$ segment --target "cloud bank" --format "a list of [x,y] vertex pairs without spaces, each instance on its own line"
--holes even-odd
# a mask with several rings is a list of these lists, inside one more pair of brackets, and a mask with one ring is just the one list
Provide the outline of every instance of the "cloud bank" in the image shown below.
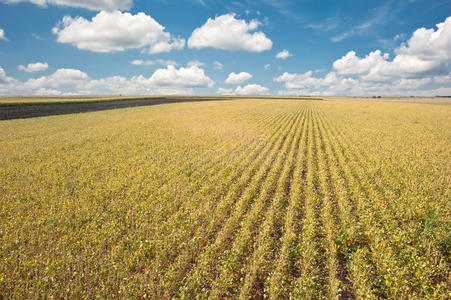
[[239,86],[234,89],[236,90],[224,88],[220,88],[218,89],[218,93],[224,95],[264,95],[269,93],[269,89],[266,87],[262,86],[258,84],[249,84],[245,86]]
[[357,56],[355,51],[350,51],[332,64],[333,70],[324,77],[314,77],[312,70],[301,74],[295,73],[285,73],[273,79],[276,82],[283,83],[286,89],[279,92],[281,94],[313,94],[336,95],[447,95],[451,94],[451,74],[450,70],[451,60],[451,17],[448,17],[445,21],[436,25],[436,29],[418,28],[406,42],[401,44],[394,52],[395,56],[391,59],[389,53],[383,53],[379,50],[372,51],[364,57]]
[[91,79],[88,74],[80,70],[68,68],[57,69],[53,74],[30,79],[24,82],[15,79],[7,76],[3,69],[0,66],[0,94],[36,95],[85,94],[188,94],[192,93],[194,88],[204,88],[214,86],[214,81],[205,75],[205,71],[197,66],[175,68],[173,65],[169,65],[165,68],[157,69],[149,78],[141,75],[128,78],[120,76],[115,76],[98,79]]

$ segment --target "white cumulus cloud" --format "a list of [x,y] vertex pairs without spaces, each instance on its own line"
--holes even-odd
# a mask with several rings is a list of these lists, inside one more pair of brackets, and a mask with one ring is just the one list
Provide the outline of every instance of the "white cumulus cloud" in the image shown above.
[[127,49],[132,49],[148,47],[148,52],[151,54],[162,52],[168,52],[174,49],[182,49],[185,45],[185,40],[180,38],[175,38],[169,33],[164,31],[165,27],[156,22],[152,17],[141,12],[134,15],[127,12],[114,11],[110,12],[106,11],[101,11],[90,20],[80,17],[73,18],[69,16],[65,16],[52,31],[57,37],[58,43],[64,43],[71,44],[80,49],[96,52],[110,52],[123,51]]
[[89,79],[88,75],[86,73],[76,69],[67,68],[63,68],[57,70],[52,74],[48,76],[43,76],[36,79],[29,79],[26,83],[26,85],[32,88],[57,88],[66,85],[77,85],[82,83]]
[[269,90],[268,88],[257,84],[250,84],[243,87],[239,86],[235,89],[234,94],[239,95],[261,95],[268,94]]
[[369,53],[365,58],[361,58],[357,57],[355,51],[351,51],[341,58],[333,63],[333,68],[341,75],[357,75],[366,74],[376,65],[382,63],[388,59],[389,55],[388,53],[382,54],[380,50],[378,50]]
[[293,56],[288,50],[284,49],[281,52],[277,53],[276,58],[279,59],[285,60],[289,57]]
[[182,68],[177,69],[173,66],[169,65],[166,69],[160,69],[156,70],[154,74],[149,78],[149,83],[154,86],[174,86],[186,88],[205,87],[212,87],[214,83],[210,78],[206,76],[204,70],[197,66],[193,66],[185,68],[181,67]]
[[416,30],[406,44],[403,43],[395,52],[399,55],[406,55],[415,56],[422,60],[430,60],[444,62],[451,62],[451,17],[448,17],[445,21],[436,25],[437,29],[438,30],[422,28]]
[[6,42],[7,38],[5,37],[4,30],[0,28],[0,40],[5,40]]
[[188,41],[188,47],[193,48],[197,48],[212,47],[226,50],[239,51],[261,52],[272,48],[272,41],[261,31],[255,32],[260,24],[260,22],[256,20],[251,20],[248,24],[246,21],[235,18],[235,14],[230,13],[225,15],[217,16],[213,19],[209,18],[205,24],[200,27],[195,29]]
[[108,11],[119,10],[128,10],[132,7],[133,1],[131,0],[4,0],[5,3],[9,3],[30,2],[34,4],[42,7],[46,7],[48,5],[57,5],[66,6],[79,7],[88,9],[93,10],[104,10]]
[[22,65],[20,65],[18,66],[18,70],[24,71],[29,73],[43,71],[47,70],[49,66],[48,63],[37,62],[35,63],[31,63],[26,66]]
[[241,84],[247,81],[253,77],[250,73],[244,72],[237,73],[231,72],[228,77],[225,81],[225,83],[232,84]]
[[317,86],[318,84],[318,79],[312,77],[312,71],[308,71],[307,73],[301,74],[294,73],[294,74],[286,72],[279,76],[275,78],[274,77],[274,82],[281,82],[285,83],[285,87],[289,89],[301,89],[312,86]]

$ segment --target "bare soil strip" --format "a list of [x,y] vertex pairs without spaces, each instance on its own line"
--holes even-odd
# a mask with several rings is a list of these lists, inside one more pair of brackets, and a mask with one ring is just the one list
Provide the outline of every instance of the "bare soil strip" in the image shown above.
[[162,104],[183,102],[204,101],[211,101],[226,100],[223,98],[202,98],[196,99],[190,98],[184,99],[154,98],[130,99],[121,100],[99,101],[75,102],[73,103],[68,102],[64,103],[53,103],[25,104],[21,103],[16,105],[12,104],[10,105],[0,106],[0,120],[4,120],[28,118],[55,115],[79,113],[125,108],[141,106],[148,106]]

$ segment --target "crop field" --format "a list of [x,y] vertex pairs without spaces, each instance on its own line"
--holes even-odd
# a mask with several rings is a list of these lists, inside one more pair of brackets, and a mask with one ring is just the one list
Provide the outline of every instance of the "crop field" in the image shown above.
[[451,104],[244,99],[230,101],[190,102],[18,120],[0,121],[0,298],[11,299],[38,298],[136,298],[167,299],[173,298],[332,299],[340,298],[447,299],[451,298]]

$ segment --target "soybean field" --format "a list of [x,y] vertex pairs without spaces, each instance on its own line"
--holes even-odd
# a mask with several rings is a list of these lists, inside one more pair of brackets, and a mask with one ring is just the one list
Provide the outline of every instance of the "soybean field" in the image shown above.
[[242,99],[218,101],[178,103],[58,116],[0,121],[0,299],[57,298],[248,299],[359,299],[363,298],[418,299],[449,299],[451,295],[451,104],[338,101]]

